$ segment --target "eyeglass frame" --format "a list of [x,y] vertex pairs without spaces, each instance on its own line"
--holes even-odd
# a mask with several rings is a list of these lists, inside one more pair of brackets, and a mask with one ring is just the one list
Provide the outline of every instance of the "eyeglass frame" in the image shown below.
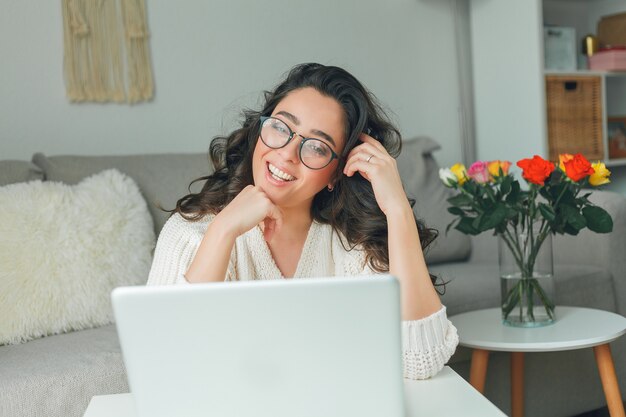
[[[259,135],[263,143],[267,146],[272,149],[279,149],[283,148],[289,144],[296,135],[301,137],[302,139],[300,142],[298,152],[298,157],[301,162],[305,166],[309,169],[314,170],[318,170],[323,169],[330,165],[334,159],[339,159],[339,157],[330,146],[324,141],[318,138],[308,138],[292,130],[287,123],[280,119],[276,117],[270,116],[260,116]],[[307,165],[303,160],[301,155],[304,144],[310,140],[315,140],[321,142],[327,146],[331,153],[331,157],[327,164],[319,168],[313,168]],[[279,121],[283,123],[287,128],[289,132],[289,136],[286,142],[282,146],[276,147],[271,146],[266,143],[261,134],[262,129],[264,124],[268,119],[274,119]]]

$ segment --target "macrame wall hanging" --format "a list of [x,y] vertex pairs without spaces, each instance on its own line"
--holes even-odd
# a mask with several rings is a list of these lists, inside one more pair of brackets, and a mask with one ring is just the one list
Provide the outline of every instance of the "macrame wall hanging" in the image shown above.
[[104,102],[110,101],[134,103],[152,99],[154,90],[149,49],[149,37],[144,0],[62,0],[64,27],[64,69],[67,94],[70,101],[79,102],[83,101]]

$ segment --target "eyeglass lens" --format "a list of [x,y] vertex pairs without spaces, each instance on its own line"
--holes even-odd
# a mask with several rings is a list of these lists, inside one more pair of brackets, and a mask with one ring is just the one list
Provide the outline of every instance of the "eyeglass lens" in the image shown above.
[[[332,149],[324,142],[320,140],[312,138],[303,138],[300,148],[299,156],[304,165],[312,169],[319,169],[324,167],[332,161],[333,157]],[[261,138],[266,145],[271,148],[277,149],[285,146],[294,134],[289,127],[289,126],[279,119],[270,117],[262,121]]]

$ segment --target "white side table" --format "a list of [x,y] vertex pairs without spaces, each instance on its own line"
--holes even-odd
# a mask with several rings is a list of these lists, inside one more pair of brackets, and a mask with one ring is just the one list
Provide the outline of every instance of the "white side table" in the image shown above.
[[489,354],[490,350],[511,352],[511,395],[512,417],[523,417],[523,380],[524,352],[548,352],[572,350],[593,347],[599,372],[609,411],[612,417],[625,416],[624,409],[611,354],[609,343],[626,333],[626,317],[610,312],[587,308],[556,306],[557,319],[554,324],[537,328],[519,328],[506,326],[502,324],[500,307],[469,312],[449,317],[452,322],[459,331],[460,345],[473,348],[470,372],[470,384],[482,393],[484,388]]

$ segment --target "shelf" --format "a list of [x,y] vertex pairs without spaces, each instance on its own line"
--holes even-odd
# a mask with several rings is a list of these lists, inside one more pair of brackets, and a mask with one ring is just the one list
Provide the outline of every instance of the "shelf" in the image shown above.
[[562,70],[544,70],[544,75],[561,75],[584,76],[591,76],[614,77],[626,77],[626,71],[603,71],[581,70],[564,71]]
[[622,158],[620,159],[611,159],[605,160],[603,161],[607,167],[626,166],[626,158]]

